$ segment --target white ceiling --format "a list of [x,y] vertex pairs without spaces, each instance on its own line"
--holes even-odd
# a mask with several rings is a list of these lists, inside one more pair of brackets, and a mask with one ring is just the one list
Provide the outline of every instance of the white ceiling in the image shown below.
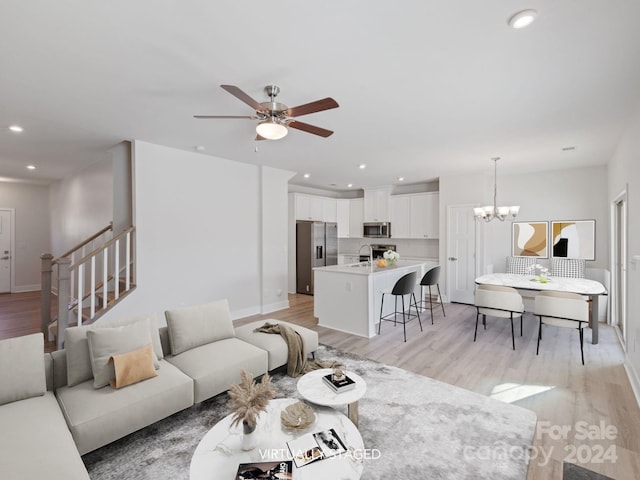
[[[629,117],[640,101],[640,3],[636,0],[515,0],[409,0],[398,2],[374,0],[274,0],[267,2],[240,0],[139,0],[133,1],[31,0],[0,3],[0,177],[59,179],[105,156],[107,149],[124,140],[138,139],[188,150],[201,144],[205,154],[297,171],[294,183],[344,191],[349,181],[357,188],[396,183],[399,175],[409,183],[429,181],[442,175],[466,172],[493,172],[491,157],[500,156],[500,173],[606,164]],[[274,83],[282,88],[278,100],[292,107],[331,95],[341,108],[304,116],[301,120],[336,132],[326,139],[292,129],[283,140],[260,142],[255,153],[255,120],[195,120],[193,114],[251,115],[252,109],[220,88],[220,84],[236,85],[260,102],[267,99],[263,86]],[[513,30],[505,23],[512,14],[527,7],[539,10],[537,21],[525,30]],[[20,123],[26,131],[12,135],[6,127]],[[35,164],[38,170],[27,172],[26,164]],[[366,162],[366,171],[356,168]]]

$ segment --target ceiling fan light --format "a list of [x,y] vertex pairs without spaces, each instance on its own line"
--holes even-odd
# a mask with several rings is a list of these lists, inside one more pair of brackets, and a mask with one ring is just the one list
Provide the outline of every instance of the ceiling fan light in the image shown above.
[[518,12],[511,17],[508,21],[509,26],[515,29],[523,28],[531,24],[535,20],[537,15],[537,10],[529,9]]
[[288,132],[286,126],[280,123],[274,119],[270,119],[262,122],[257,125],[256,130],[257,134],[266,139],[271,140],[277,140],[282,138],[286,136]]

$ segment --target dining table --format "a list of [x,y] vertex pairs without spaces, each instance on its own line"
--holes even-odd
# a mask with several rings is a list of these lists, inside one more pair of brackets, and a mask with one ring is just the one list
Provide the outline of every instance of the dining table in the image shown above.
[[598,329],[599,325],[598,314],[599,297],[608,294],[607,290],[603,284],[597,281],[583,278],[563,277],[550,276],[542,279],[538,276],[534,275],[511,274],[507,273],[492,273],[480,276],[475,279],[475,285],[485,285],[506,286],[521,290],[533,292],[548,291],[556,291],[574,293],[590,297],[591,303],[591,317],[589,326],[592,330],[592,344],[598,344]]

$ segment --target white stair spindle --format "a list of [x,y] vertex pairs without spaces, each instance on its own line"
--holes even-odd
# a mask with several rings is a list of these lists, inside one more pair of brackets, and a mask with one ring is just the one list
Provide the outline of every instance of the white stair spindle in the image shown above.
[[80,326],[82,325],[82,308],[83,286],[84,268],[84,264],[78,264],[78,281],[77,300],[78,298],[77,307],[77,314],[78,316],[77,321],[77,325]]
[[107,309],[108,299],[108,247],[103,249],[103,288],[102,286],[103,292],[103,309]]
[[120,279],[119,274],[120,276],[119,259],[119,238],[114,245],[114,271],[115,293],[115,300],[118,300],[119,296],[119,283]]
[[125,273],[126,273],[125,280],[125,291],[128,291],[130,288],[130,257],[131,251],[130,236],[130,232],[127,232],[126,237],[126,247],[125,256],[126,260]]
[[95,299],[96,289],[96,274],[95,270],[96,266],[96,259],[95,255],[91,257],[90,285],[90,290],[91,294],[90,301],[90,316],[91,320],[95,316],[96,298]]

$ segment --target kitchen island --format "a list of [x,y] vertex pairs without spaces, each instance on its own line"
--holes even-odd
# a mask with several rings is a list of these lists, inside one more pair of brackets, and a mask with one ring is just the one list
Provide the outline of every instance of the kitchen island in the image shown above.
[[[377,334],[382,296],[382,290],[392,287],[400,277],[412,271],[417,271],[416,288],[415,292],[418,299],[420,295],[419,281],[427,270],[437,265],[437,262],[404,260],[400,259],[394,266],[380,267],[365,262],[314,268],[314,315],[320,320],[317,325],[369,338]],[[385,303],[383,313],[384,315],[394,312],[394,297],[389,297]],[[408,297],[404,301],[408,309]]]

